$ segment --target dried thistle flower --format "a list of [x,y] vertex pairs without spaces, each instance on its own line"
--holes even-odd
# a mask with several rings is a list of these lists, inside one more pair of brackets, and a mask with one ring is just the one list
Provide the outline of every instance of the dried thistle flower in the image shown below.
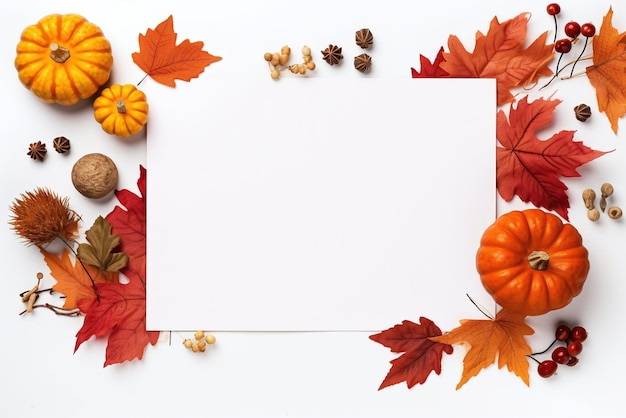
[[29,150],[26,154],[31,158],[39,161],[43,161],[47,153],[46,145],[40,141],[37,141],[37,142],[29,144]]
[[27,192],[13,202],[10,208],[13,214],[9,223],[16,233],[30,245],[43,246],[58,238],[65,240],[75,239],[78,228],[79,216],[69,208],[69,199],[59,197],[48,189],[38,188],[31,192]]
[[335,45],[329,44],[328,48],[322,51],[323,56],[323,60],[327,62],[331,66],[339,63],[343,58],[342,52],[342,48]]

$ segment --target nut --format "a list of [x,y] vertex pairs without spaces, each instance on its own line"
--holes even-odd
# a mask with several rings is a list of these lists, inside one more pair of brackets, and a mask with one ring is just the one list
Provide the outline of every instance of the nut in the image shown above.
[[594,201],[596,197],[596,192],[592,189],[585,189],[582,194],[582,197],[585,203],[585,207],[589,210],[593,209],[594,207]]
[[607,213],[610,219],[617,219],[621,218],[622,214],[622,210],[621,208],[616,206],[611,206],[613,207],[608,208]]
[[599,220],[600,216],[600,212],[595,208],[589,210],[587,214],[589,220],[593,221],[594,222]]
[[110,158],[100,153],[92,153],[82,157],[74,164],[71,175],[74,186],[80,193],[86,197],[96,199],[103,197],[115,189],[118,181],[118,171],[116,166]]

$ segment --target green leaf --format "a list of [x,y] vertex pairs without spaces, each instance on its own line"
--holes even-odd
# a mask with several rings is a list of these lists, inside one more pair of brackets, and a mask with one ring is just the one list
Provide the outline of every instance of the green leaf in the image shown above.
[[112,252],[120,245],[120,239],[119,235],[111,234],[111,224],[100,215],[95,221],[91,228],[86,233],[86,238],[89,243],[81,243],[78,247],[77,255],[85,263],[109,272],[116,272],[128,265],[128,257],[126,253],[122,252]]

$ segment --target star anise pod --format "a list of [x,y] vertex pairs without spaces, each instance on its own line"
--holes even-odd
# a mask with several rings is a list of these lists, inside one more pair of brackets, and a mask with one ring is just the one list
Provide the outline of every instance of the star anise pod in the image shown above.
[[63,136],[58,137],[54,138],[53,142],[53,146],[54,148],[58,153],[63,154],[69,152],[70,148],[70,143],[69,139]]
[[359,55],[354,58],[354,68],[361,72],[366,72],[370,69],[372,64],[371,57],[367,54],[364,53]]
[[28,155],[33,159],[40,161],[43,161],[47,153],[46,145],[40,141],[35,142],[37,143],[31,143],[29,146],[29,150],[27,154]]
[[356,44],[362,48],[362,49],[366,49],[373,45],[373,35],[370,30],[371,29],[365,28],[363,28],[356,32],[355,37]]
[[327,62],[331,66],[339,63],[343,58],[342,52],[342,48],[335,45],[329,44],[328,48],[320,52],[323,54],[323,60]]

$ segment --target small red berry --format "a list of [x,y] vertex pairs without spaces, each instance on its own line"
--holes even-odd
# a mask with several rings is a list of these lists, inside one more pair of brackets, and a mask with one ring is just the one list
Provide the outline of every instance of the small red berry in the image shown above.
[[560,53],[567,53],[571,50],[572,44],[570,40],[568,39],[560,39],[556,41],[555,46],[555,51],[559,52]]
[[582,352],[583,346],[581,342],[579,341],[573,341],[568,344],[567,349],[568,353],[572,356],[576,357],[577,356]]
[[551,360],[544,360],[539,364],[537,369],[539,376],[546,378],[551,376],[556,372],[558,365],[555,361]]
[[561,346],[554,349],[551,356],[554,361],[559,364],[567,364],[571,357],[566,347]]
[[592,37],[596,34],[596,30],[595,26],[591,23],[586,23],[581,26],[581,34],[586,37]]
[[571,21],[565,25],[565,26],[564,30],[565,34],[571,38],[576,38],[581,32],[581,27],[577,22]]
[[556,328],[555,337],[558,341],[565,341],[569,339],[570,335],[570,329],[567,325],[561,324]]
[[559,4],[555,3],[549,3],[546,9],[548,14],[553,16],[559,14],[561,10]]
[[572,329],[570,337],[572,341],[577,341],[582,342],[586,340],[587,338],[587,332],[585,328],[580,326],[577,326]]
[[567,361],[567,366],[573,367],[574,366],[578,363],[579,359],[578,358],[574,356],[570,356],[568,363]]

